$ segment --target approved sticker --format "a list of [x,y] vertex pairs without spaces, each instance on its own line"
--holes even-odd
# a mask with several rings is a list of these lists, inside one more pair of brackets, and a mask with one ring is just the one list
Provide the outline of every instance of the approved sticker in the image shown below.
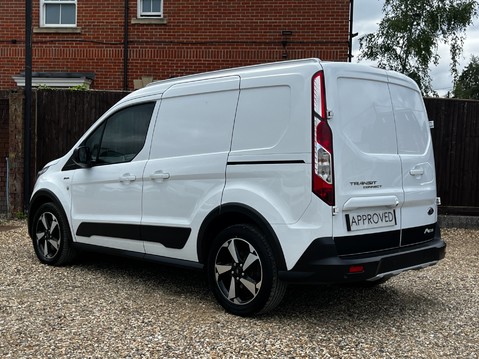
[[374,228],[393,226],[397,224],[396,214],[394,209],[390,210],[386,210],[369,212],[353,213],[345,215],[346,220],[347,230],[350,231],[360,230]]

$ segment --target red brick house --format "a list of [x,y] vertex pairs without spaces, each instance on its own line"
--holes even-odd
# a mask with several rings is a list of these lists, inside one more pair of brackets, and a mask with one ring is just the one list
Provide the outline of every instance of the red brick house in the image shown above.
[[[33,8],[32,25],[32,58],[33,86],[66,87],[81,85],[100,90],[131,90],[151,81],[205,71],[289,59],[312,57],[333,61],[348,61],[349,50],[350,18],[352,0],[116,0],[101,2],[90,0],[30,0]],[[22,91],[5,91],[24,85],[26,21],[25,1],[0,1],[0,215],[21,209],[23,186],[23,158]]]
[[[89,0],[33,0],[33,33],[32,37],[33,59],[33,85],[44,84],[51,87],[59,86],[64,87],[83,84],[95,89],[117,90],[124,89],[131,90],[142,82],[210,70],[293,58],[318,57],[324,60],[347,61],[348,57],[350,6],[351,0],[117,0],[105,2]],[[25,1],[1,1],[0,6],[0,89],[11,89],[25,82],[22,73],[25,66]]]

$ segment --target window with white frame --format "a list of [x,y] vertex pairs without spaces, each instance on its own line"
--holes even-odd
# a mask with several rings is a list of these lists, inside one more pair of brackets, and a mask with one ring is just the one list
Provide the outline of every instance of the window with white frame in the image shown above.
[[163,17],[163,0],[138,0],[138,17],[140,18],[151,17],[155,17],[159,18]]
[[77,15],[77,0],[40,0],[40,18],[41,26],[46,27],[76,27]]

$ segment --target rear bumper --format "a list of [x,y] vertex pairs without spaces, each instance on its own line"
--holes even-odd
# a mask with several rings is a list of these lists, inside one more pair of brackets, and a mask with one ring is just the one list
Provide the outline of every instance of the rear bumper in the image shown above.
[[333,238],[324,238],[316,239],[309,247],[292,270],[279,272],[280,279],[287,282],[314,283],[349,283],[364,281],[372,281],[393,276],[407,270],[421,269],[434,264],[445,257],[446,244],[440,237],[440,231],[437,230],[434,238],[424,243],[378,252],[356,255],[338,256]]

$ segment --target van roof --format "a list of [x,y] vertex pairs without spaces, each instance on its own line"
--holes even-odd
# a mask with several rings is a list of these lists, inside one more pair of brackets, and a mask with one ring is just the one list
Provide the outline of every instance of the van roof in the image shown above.
[[274,75],[298,67],[308,67],[320,69],[321,67],[327,71],[340,72],[345,71],[349,73],[358,73],[376,75],[380,75],[406,84],[410,87],[417,87],[415,83],[408,77],[397,72],[384,70],[367,65],[341,62],[326,62],[316,58],[308,58],[306,59],[291,60],[245,66],[195,74],[163,80],[155,81],[143,88],[135,91],[124,98],[124,100],[130,100],[136,98],[153,95],[157,95],[162,93],[175,84],[229,76],[240,76],[244,78],[251,76],[255,76],[259,73]]
[[318,67],[322,60],[315,58],[309,58],[307,59],[292,60],[269,63],[259,64],[241,67],[213,71],[195,74],[179,77],[163,80],[155,81],[140,89],[133,92],[124,98],[125,100],[162,93],[167,89],[174,84],[197,81],[206,79],[233,76],[239,76],[244,77],[266,71],[279,73],[279,72],[296,67],[301,67],[307,65]]

